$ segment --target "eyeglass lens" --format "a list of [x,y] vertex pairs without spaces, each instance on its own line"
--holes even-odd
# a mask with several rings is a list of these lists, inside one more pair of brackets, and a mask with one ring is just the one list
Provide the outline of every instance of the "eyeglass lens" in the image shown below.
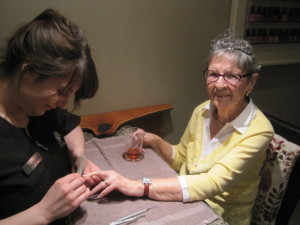
[[223,77],[226,83],[231,84],[235,84],[239,83],[240,79],[240,76],[236,74],[224,73],[226,74],[220,74],[213,71],[207,70],[205,72],[204,70],[205,76],[208,82],[216,82],[219,78],[221,76]]

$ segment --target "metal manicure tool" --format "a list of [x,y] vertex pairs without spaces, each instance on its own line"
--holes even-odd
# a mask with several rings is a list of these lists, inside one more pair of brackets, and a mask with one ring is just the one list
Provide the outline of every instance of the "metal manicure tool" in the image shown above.
[[103,198],[97,198],[98,194],[96,194],[91,196],[86,200],[88,201],[100,203],[105,203],[109,202],[109,199],[105,197]]
[[155,206],[153,207],[151,207],[137,212],[122,218],[115,221],[109,224],[110,225],[117,225],[121,224],[135,221],[139,218],[146,216],[144,215],[139,215],[141,214],[155,207],[157,207]]

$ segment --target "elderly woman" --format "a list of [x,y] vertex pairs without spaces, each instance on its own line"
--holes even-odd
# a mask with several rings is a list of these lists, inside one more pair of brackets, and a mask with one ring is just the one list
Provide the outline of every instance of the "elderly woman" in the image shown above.
[[265,156],[266,150],[273,136],[273,129],[270,123],[264,115],[254,104],[249,95],[252,91],[259,77],[259,67],[256,63],[252,48],[247,41],[238,39],[234,31],[229,30],[213,41],[208,60],[207,68],[203,71],[206,81],[209,100],[201,104],[195,109],[179,144],[173,146],[154,134],[147,133],[144,140],[145,144],[160,152],[163,158],[176,170],[180,172],[180,176],[166,179],[156,179],[130,180],[113,171],[100,171],[93,173],[105,181],[99,183],[91,193],[104,189],[98,197],[102,197],[115,189],[129,196],[146,196],[153,199],[168,201],[181,201],[185,202],[199,200],[205,200],[215,212],[221,216],[231,225],[237,225],[250,224],[251,216],[251,210],[255,200],[260,179],[260,172]]
[[[84,137],[79,125],[80,117],[65,110],[70,99],[74,99],[74,106],[78,107],[81,100],[93,97],[98,89],[98,79],[96,70],[85,35],[77,25],[53,9],[47,9],[30,22],[20,27],[8,41],[8,45],[0,63],[0,224],[22,225],[49,224],[73,224],[74,212],[79,212],[78,208],[81,203],[89,197],[90,190],[88,185],[94,185],[94,181],[85,179],[81,175],[82,169],[85,174],[100,169],[88,160],[84,160]],[[74,174],[74,169],[79,172]]]

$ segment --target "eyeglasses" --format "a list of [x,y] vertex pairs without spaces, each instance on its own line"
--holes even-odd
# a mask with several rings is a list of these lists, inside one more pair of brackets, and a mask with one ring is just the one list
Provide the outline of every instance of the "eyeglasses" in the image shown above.
[[203,72],[206,78],[207,82],[211,82],[211,83],[215,82],[220,78],[218,77],[222,76],[227,84],[234,85],[238,84],[242,78],[247,77],[252,75],[254,73],[249,73],[241,75],[239,74],[229,73],[225,73],[223,74],[217,73],[211,70],[204,70]]

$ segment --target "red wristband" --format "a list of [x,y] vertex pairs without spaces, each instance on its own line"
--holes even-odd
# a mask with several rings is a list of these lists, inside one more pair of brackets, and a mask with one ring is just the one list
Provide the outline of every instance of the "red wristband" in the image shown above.
[[152,183],[150,178],[144,178],[143,177],[142,182],[144,185],[144,191],[143,196],[148,197],[149,191],[149,187],[151,184]]
[[147,183],[144,183],[144,191],[143,196],[148,197],[149,190],[149,186],[151,186]]

